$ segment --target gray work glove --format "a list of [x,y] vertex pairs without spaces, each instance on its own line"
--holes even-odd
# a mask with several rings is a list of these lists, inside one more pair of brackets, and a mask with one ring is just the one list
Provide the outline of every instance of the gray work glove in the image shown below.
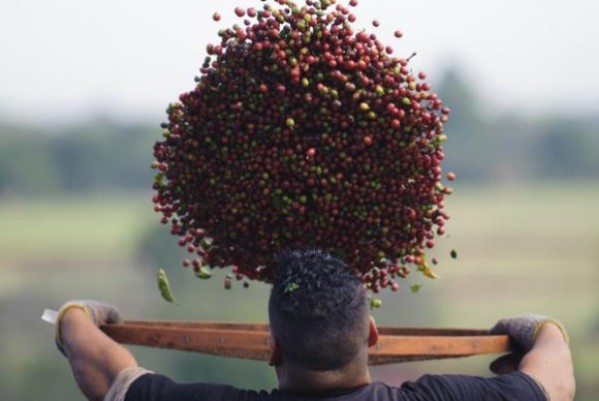
[[500,374],[509,373],[518,369],[520,362],[524,355],[532,349],[538,333],[543,326],[548,323],[555,324],[561,331],[564,336],[565,341],[568,342],[568,336],[566,330],[560,322],[554,319],[545,316],[529,314],[517,317],[505,318],[498,321],[490,330],[491,334],[507,334],[513,343],[514,347],[514,351],[497,359],[491,363],[490,369],[495,373]]
[[121,323],[123,318],[119,310],[115,306],[92,300],[71,300],[64,304],[59,310],[57,314],[56,323],[55,339],[56,345],[60,352],[65,355],[63,344],[61,329],[61,320],[67,311],[72,308],[78,308],[84,311],[89,317],[92,322],[98,327],[107,324]]

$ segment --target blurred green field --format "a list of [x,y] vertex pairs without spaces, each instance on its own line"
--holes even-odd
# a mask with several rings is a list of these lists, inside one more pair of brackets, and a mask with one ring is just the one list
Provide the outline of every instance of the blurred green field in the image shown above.
[[[139,243],[149,230],[160,230],[147,195],[104,194],[92,197],[0,200],[0,343],[3,355],[0,359],[0,369],[5,372],[0,379],[0,399],[82,399],[70,377],[67,365],[53,349],[52,328],[38,320],[44,307],[58,307],[64,300],[83,297],[100,299],[118,304],[126,315],[137,318],[238,320],[253,321],[266,320],[267,289],[262,285],[252,285],[248,291],[237,287],[229,292],[222,291],[220,278],[206,282],[198,281],[177,265],[176,246],[156,250],[174,261],[165,266],[182,307],[173,307],[160,300],[154,281],[156,263],[140,251]],[[413,274],[405,284],[420,283],[425,284],[419,294],[411,294],[406,285],[398,294],[383,294],[384,307],[374,313],[380,324],[470,327],[488,327],[501,317],[531,312],[554,316],[562,320],[570,330],[578,381],[578,401],[594,400],[599,388],[599,217],[593,207],[599,203],[599,187],[581,183],[556,183],[536,186],[461,187],[446,202],[452,218],[448,223],[448,236],[439,240],[434,253],[440,262],[436,269],[443,278],[435,281]],[[268,367],[252,362],[224,361],[217,358],[162,351],[136,349],[135,353],[146,367],[170,374],[181,380],[216,380],[249,387],[273,386],[275,381]],[[395,382],[416,377],[424,372],[488,374],[486,367],[492,357],[478,357],[463,360],[408,364],[374,370],[374,378]],[[449,258],[450,249],[457,249],[458,260]]]
[[154,223],[151,208],[150,195],[144,196],[125,194],[109,194],[105,196],[99,195],[92,197],[48,197],[28,199],[12,199],[1,201],[0,220],[3,228],[0,232],[0,251],[2,255],[0,263],[7,263],[12,260],[17,261],[34,255],[47,256],[74,255],[78,253],[92,256],[109,253],[116,255],[128,253],[135,244],[137,238],[146,225]]

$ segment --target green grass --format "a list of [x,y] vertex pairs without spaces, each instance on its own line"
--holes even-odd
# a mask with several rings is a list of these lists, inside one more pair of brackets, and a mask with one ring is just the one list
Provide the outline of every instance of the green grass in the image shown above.
[[599,214],[594,212],[595,206],[599,200],[599,185],[581,184],[560,183],[522,187],[518,186],[489,188],[482,191],[476,188],[457,188],[455,193],[447,199],[447,208],[454,218],[450,223],[452,230],[477,235],[506,235],[547,237],[563,239],[572,233],[585,237],[590,235],[596,237],[599,232]]
[[68,258],[74,255],[84,255],[91,257],[108,254],[123,254],[129,252],[141,230],[150,224],[157,224],[158,218],[152,211],[152,205],[147,195],[134,196],[130,195],[107,194],[106,196],[41,198],[29,200],[9,200],[0,203],[0,258],[0,263],[30,258],[63,257]]

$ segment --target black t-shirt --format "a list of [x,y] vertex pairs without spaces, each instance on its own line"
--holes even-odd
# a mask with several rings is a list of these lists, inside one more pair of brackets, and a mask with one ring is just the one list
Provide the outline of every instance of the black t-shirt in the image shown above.
[[488,378],[459,375],[427,375],[414,382],[406,382],[400,387],[394,387],[378,382],[373,383],[357,388],[340,392],[321,393],[312,395],[292,393],[276,390],[270,392],[264,391],[241,390],[231,386],[208,384],[177,384],[165,376],[154,374],[147,374],[134,381],[127,392],[125,401],[303,401],[415,401],[548,401],[539,385],[529,376],[519,371],[509,374]]

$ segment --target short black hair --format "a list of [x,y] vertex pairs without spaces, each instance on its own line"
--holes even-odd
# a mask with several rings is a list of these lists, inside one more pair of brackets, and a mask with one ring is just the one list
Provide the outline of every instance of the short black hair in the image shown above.
[[369,328],[368,318],[369,314],[365,288],[359,279],[343,262],[322,250],[303,250],[285,251],[276,256],[277,268],[269,301],[269,316],[272,334],[279,345],[286,360],[300,367],[316,371],[337,370],[351,363],[367,343]]

